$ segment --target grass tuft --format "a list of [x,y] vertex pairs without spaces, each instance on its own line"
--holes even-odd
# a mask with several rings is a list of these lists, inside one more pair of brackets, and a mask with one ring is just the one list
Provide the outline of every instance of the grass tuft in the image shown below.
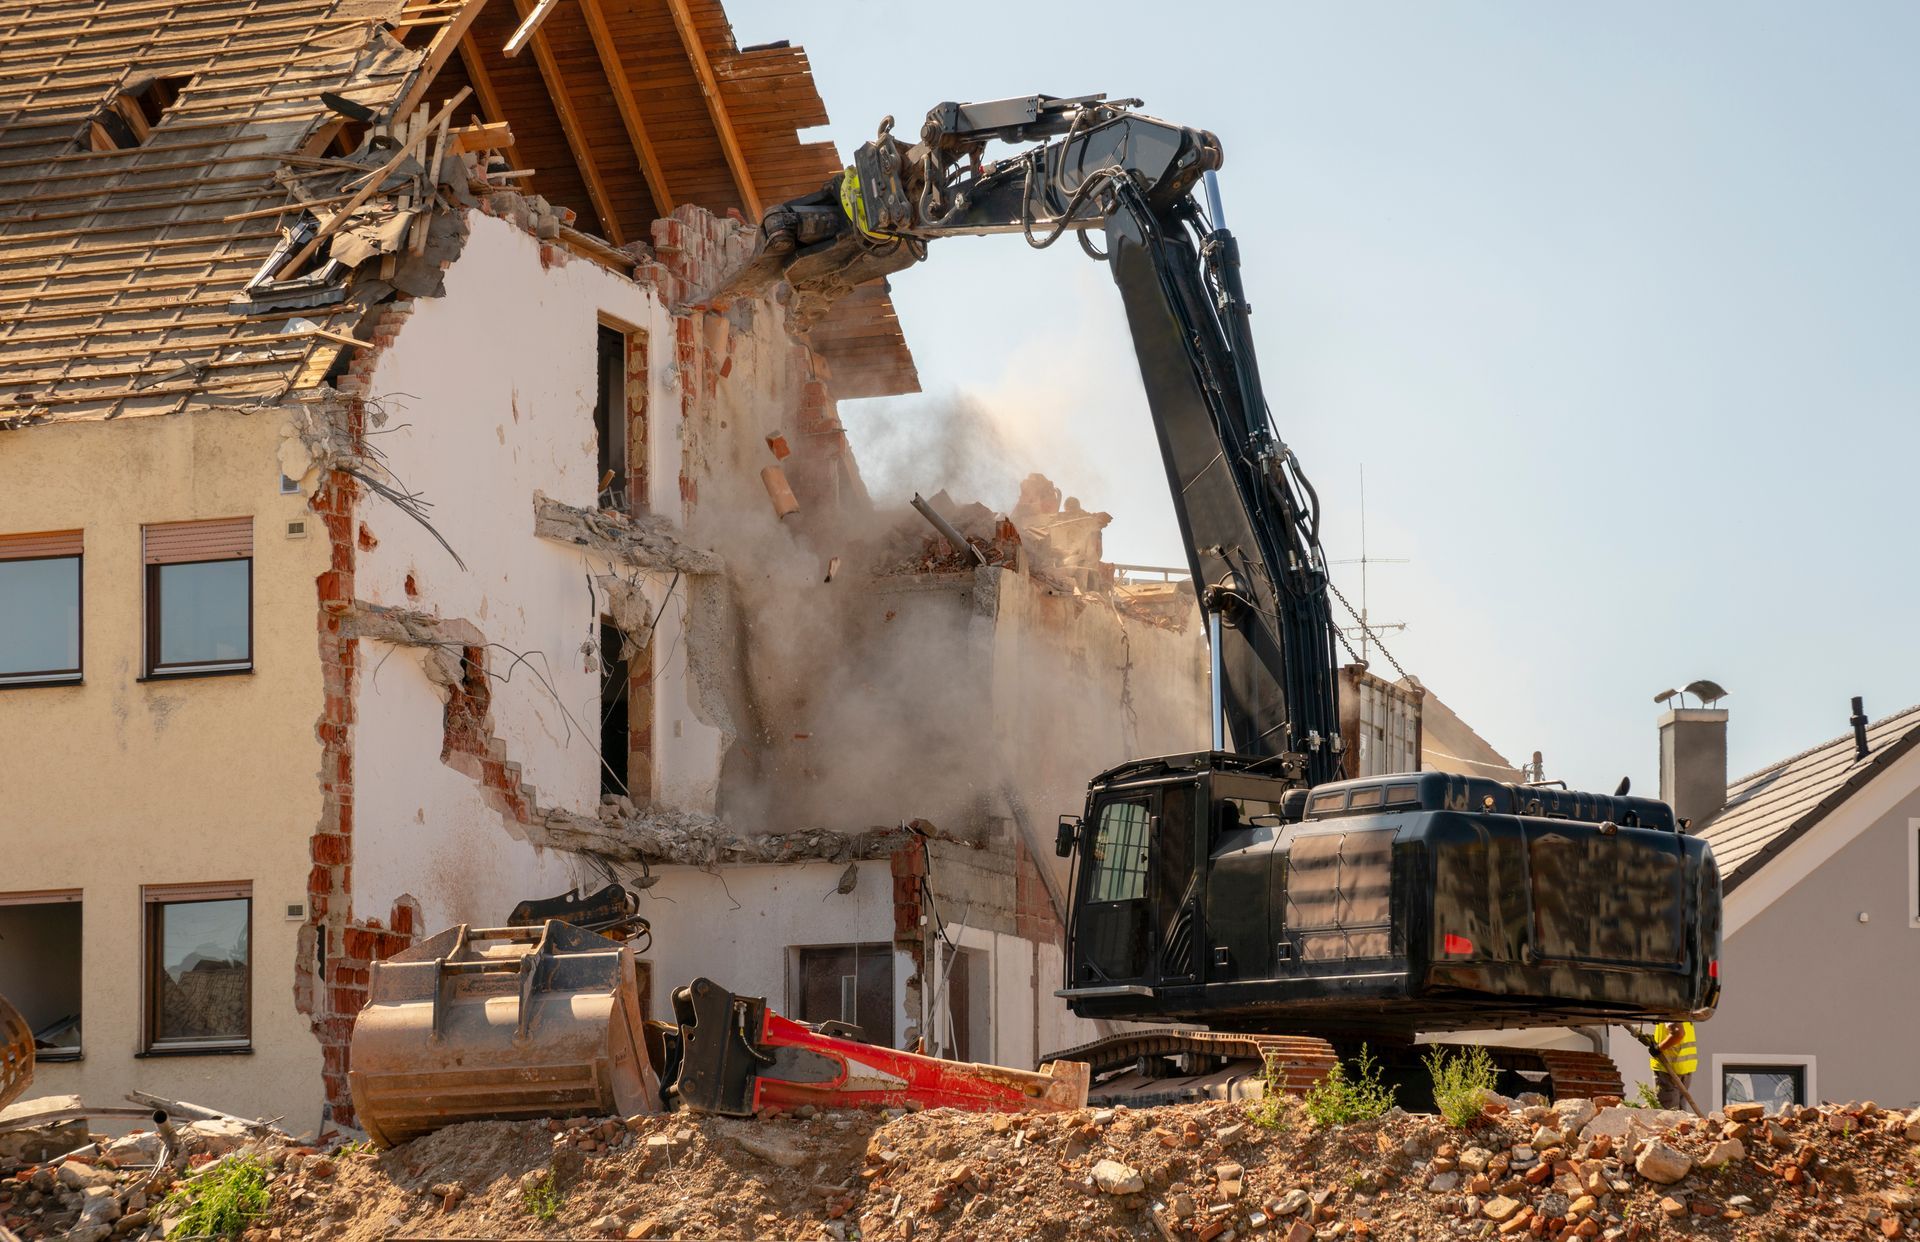
[[1363,1043],[1350,1076],[1344,1064],[1337,1061],[1327,1076],[1308,1091],[1303,1102],[1308,1117],[1319,1128],[1377,1119],[1393,1107],[1396,1088],[1383,1082],[1383,1066],[1373,1058]]
[[1453,1126],[1464,1127],[1481,1115],[1485,1094],[1493,1089],[1499,1075],[1489,1052],[1483,1046],[1461,1049],[1435,1045],[1424,1061],[1431,1078],[1435,1103],[1442,1117]]
[[169,1237],[233,1238],[269,1210],[268,1167],[256,1157],[250,1155],[224,1160],[189,1176],[170,1193],[162,1206],[162,1215],[181,1214]]
[[564,1200],[564,1196],[556,1184],[553,1174],[549,1172],[546,1176],[525,1186],[522,1192],[522,1204],[526,1211],[540,1221],[550,1222],[556,1218]]

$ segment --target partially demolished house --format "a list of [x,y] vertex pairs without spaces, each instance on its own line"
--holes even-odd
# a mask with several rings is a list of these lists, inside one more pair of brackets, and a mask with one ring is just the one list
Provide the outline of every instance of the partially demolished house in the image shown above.
[[854,1016],[874,1037],[1018,1063],[1072,1034],[1057,1005],[1059,874],[1033,856],[1094,771],[1137,751],[1193,749],[1204,739],[1205,663],[1190,598],[1136,599],[1083,538],[1088,517],[1040,489],[1007,518],[940,500],[968,548],[875,512],[837,420],[836,401],[914,390],[914,366],[883,288],[860,290],[804,341],[786,335],[777,306],[707,301],[764,205],[817,187],[839,164],[831,146],[798,136],[826,119],[801,49],[738,46],[717,0],[13,0],[0,6],[0,301],[0,765],[6,862],[0,869],[0,990],[27,1014],[41,1045],[40,1089],[111,1102],[132,1087],[308,1125],[352,1122],[344,1075],[370,963],[454,921],[498,925],[517,902],[620,879],[641,890],[655,991],[703,973],[806,1017]]

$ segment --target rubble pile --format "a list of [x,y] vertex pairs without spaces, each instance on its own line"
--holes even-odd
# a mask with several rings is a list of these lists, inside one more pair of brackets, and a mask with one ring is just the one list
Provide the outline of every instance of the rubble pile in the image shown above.
[[1137,583],[1124,580],[1115,564],[1103,560],[1103,530],[1112,522],[1111,514],[1086,510],[1077,498],[1067,497],[1045,476],[1035,473],[1022,481],[1019,499],[1010,515],[998,513],[978,502],[959,503],[942,489],[927,500],[930,507],[956,529],[972,551],[963,551],[917,517],[902,517],[877,543],[866,558],[879,576],[962,573],[980,566],[1004,567],[1035,578],[1063,596],[1099,596],[1129,617],[1168,629],[1183,630],[1197,606],[1190,587],[1183,581]]
[[[1681,1113],[1495,1097],[1467,1128],[1397,1110],[1374,1122],[1320,1129],[1288,1101],[1272,1126],[1257,1123],[1241,1103],[1024,1115],[812,1110],[748,1120],[680,1115],[460,1125],[383,1153],[353,1144],[328,1152],[230,1130],[187,1141],[195,1165],[253,1157],[267,1165],[270,1206],[242,1235],[257,1242],[323,1238],[359,1242],[396,1236],[624,1238],[764,1237],[902,1242],[908,1239],[1139,1238],[1176,1242],[1332,1242],[1336,1239],[1658,1239],[1920,1238],[1920,1117],[1862,1104],[1763,1115],[1757,1105],[1736,1105],[1703,1121]],[[0,1221],[23,1237],[154,1238],[167,1228],[169,1172],[153,1177],[157,1137],[147,1134],[16,1172],[0,1183]]]

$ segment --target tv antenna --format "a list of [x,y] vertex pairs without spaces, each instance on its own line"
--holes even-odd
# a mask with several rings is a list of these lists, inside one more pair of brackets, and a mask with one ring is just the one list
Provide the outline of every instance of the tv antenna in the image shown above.
[[1360,466],[1360,535],[1361,553],[1359,557],[1330,561],[1331,565],[1360,565],[1361,598],[1355,626],[1339,627],[1341,633],[1357,643],[1357,655],[1361,663],[1367,663],[1369,643],[1382,646],[1377,636],[1386,631],[1402,632],[1408,627],[1404,621],[1374,622],[1370,619],[1368,589],[1368,566],[1375,564],[1408,564],[1410,558],[1388,557],[1374,557],[1369,554],[1367,540],[1364,465]]

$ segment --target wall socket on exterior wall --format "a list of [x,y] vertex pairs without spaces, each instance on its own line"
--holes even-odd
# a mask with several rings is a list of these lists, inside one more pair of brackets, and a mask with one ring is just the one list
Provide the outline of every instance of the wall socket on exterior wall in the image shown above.
[[303,921],[307,912],[304,903],[288,903],[285,908],[285,917],[287,921]]
[[295,519],[287,521],[286,528],[286,538],[307,538],[307,527],[304,519]]

